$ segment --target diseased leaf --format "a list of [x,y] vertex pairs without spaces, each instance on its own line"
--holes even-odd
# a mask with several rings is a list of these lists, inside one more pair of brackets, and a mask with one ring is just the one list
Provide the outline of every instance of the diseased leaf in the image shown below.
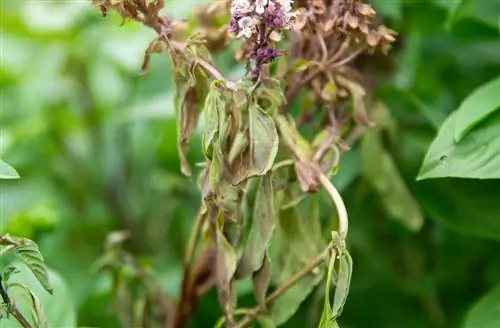
[[253,272],[258,270],[263,265],[263,261],[276,225],[276,217],[274,207],[274,202],[271,173],[268,173],[260,178],[260,184],[258,189],[254,206],[252,226],[251,226],[248,238],[243,255],[243,259],[248,262]]
[[235,159],[232,166],[233,178],[233,184],[236,185],[250,177],[262,175],[266,174],[271,168],[274,162],[278,149],[278,144],[279,140],[276,128],[271,117],[262,110],[257,104],[252,104],[249,109],[249,147],[239,158]]
[[255,299],[262,309],[266,309],[266,304],[265,302],[266,294],[271,278],[271,264],[267,256],[265,256],[261,267],[254,274],[252,278],[253,282],[253,287]]
[[44,260],[37,245],[32,240],[21,238],[23,239],[18,239],[18,243],[14,249],[14,254],[28,266],[34,275],[43,287],[47,292],[52,293],[53,291],[49,280],[47,271]]
[[417,180],[436,178],[450,177],[484,179],[496,179],[500,178],[500,145],[497,140],[500,136],[500,111],[497,111],[467,134],[458,144],[454,139],[455,124],[457,117],[457,113],[455,110],[448,118],[440,128],[437,136],[430,146],[424,160],[418,176]]
[[225,107],[223,95],[217,84],[218,81],[214,81],[211,86],[210,90],[206,98],[204,108],[204,130],[202,138],[203,149],[208,158],[212,158],[209,150],[216,135],[218,131],[219,125],[219,109]]
[[183,61],[178,54],[172,52],[171,57],[175,73],[175,82],[176,88],[174,105],[175,105],[177,124],[177,136],[178,150],[181,163],[181,170],[184,175],[191,176],[191,171],[190,166],[187,160],[187,149],[188,143],[196,130],[199,115],[202,108],[202,103],[206,100],[208,82],[204,72],[195,63],[189,64]]
[[232,308],[232,291],[231,289],[232,279],[235,273],[237,264],[237,253],[225,237],[222,230],[223,218],[220,212],[217,219],[216,240],[217,247],[216,264],[216,278],[218,289],[219,300],[221,307],[226,314],[231,314]]
[[1,159],[0,160],[0,179],[19,179],[20,177],[17,171],[11,166],[5,162]]
[[455,142],[458,142],[464,138],[464,136],[485,119],[496,111],[500,109],[500,75],[497,78],[481,86],[472,92],[461,104],[457,110],[454,125],[454,138]]
[[500,326],[500,286],[498,286],[491,290],[478,301],[470,310],[467,314],[465,320],[463,328],[495,328]]
[[[320,254],[324,247],[324,242],[321,236],[316,236],[312,235],[316,229],[309,229],[309,221],[310,217],[302,217],[297,207],[280,211],[279,220],[276,230],[276,246],[278,254],[276,260],[273,260],[273,270],[276,274],[275,279],[277,284],[281,284],[298,272],[308,263]],[[309,295],[317,284],[322,280],[324,273],[321,267],[300,280],[292,287],[272,303],[269,307],[269,316],[278,327],[285,322],[296,312],[300,305]]]

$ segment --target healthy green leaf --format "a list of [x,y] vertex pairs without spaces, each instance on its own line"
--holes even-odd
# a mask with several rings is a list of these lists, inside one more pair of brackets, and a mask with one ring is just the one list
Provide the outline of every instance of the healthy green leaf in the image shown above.
[[[54,291],[52,295],[45,291],[40,285],[38,281],[27,266],[19,262],[12,263],[20,272],[12,276],[9,281],[16,284],[26,285],[39,302],[38,303],[39,318],[43,323],[43,315],[44,313],[48,327],[56,327],[77,328],[76,311],[75,306],[69,288],[64,280],[58,273],[51,269],[47,269],[48,275],[53,287]],[[18,307],[21,312],[27,316],[32,308],[32,298],[26,299],[25,295],[21,295],[12,289],[11,297]],[[8,327],[18,327],[17,323],[12,317],[1,323]]]
[[19,179],[20,177],[17,171],[11,166],[5,162],[1,159],[0,160],[0,179]]
[[444,123],[440,129],[437,136],[431,145],[426,155],[419,173],[417,180],[421,180],[434,178],[451,177],[485,179],[496,179],[500,178],[500,147],[498,140],[500,133],[500,111],[497,111],[473,130],[463,139],[457,143],[454,139],[455,124],[457,117],[457,112],[453,112]]
[[447,228],[465,235],[500,240],[500,204],[497,199],[500,199],[500,191],[497,180],[446,179],[434,179],[418,182],[412,182],[412,190],[421,207],[424,214]]
[[332,311],[335,318],[341,314],[349,292],[349,290],[352,272],[352,259],[348,251],[346,250],[340,255],[339,268],[336,281],[336,285],[333,304],[332,307]]
[[44,311],[40,302],[36,296],[27,285],[20,283],[10,283],[8,286],[10,295],[13,291],[11,289],[16,288],[21,290],[21,294],[18,295],[23,297],[28,300],[28,302],[31,314],[32,321],[35,325],[35,327],[40,328],[49,328],[48,322]]
[[497,286],[481,298],[470,310],[467,314],[464,323],[463,328],[495,328],[500,326],[500,286]]
[[454,139],[456,143],[463,139],[466,134],[492,114],[495,111],[500,109],[500,75],[497,78],[481,86],[472,92],[461,104],[457,111],[454,126]]
[[14,254],[27,265],[43,287],[47,292],[52,293],[53,291],[49,279],[47,271],[43,257],[36,243],[28,239],[19,239],[19,243],[14,249]]

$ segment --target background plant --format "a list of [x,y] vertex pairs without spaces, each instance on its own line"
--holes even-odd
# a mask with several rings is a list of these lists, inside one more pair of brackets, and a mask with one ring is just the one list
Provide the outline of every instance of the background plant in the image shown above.
[[[196,213],[185,203],[189,199],[195,207],[198,197],[195,187],[189,187],[179,174],[175,142],[175,122],[165,117],[173,93],[169,91],[168,61],[162,56],[152,56],[147,77],[137,77],[143,51],[154,35],[131,23],[118,28],[120,19],[101,20],[88,5],[36,4],[28,2],[18,11],[11,10],[20,4],[7,4],[2,27],[5,31],[2,81],[7,107],[18,109],[2,112],[2,157],[21,171],[22,180],[2,182],[2,227],[13,234],[38,241],[49,265],[54,267],[69,281],[78,312],[78,325],[120,326],[112,300],[120,300],[121,320],[126,320],[133,302],[137,308],[153,299],[147,288],[127,291],[132,281],[151,281],[148,268],[155,268],[154,278],[174,300],[180,288],[181,263],[188,232]],[[351,151],[341,154],[339,170],[333,181],[344,197],[350,216],[349,245],[355,264],[349,298],[340,321],[340,326],[454,326],[484,316],[477,307],[465,321],[466,310],[484,293],[492,287],[492,294],[479,304],[494,303],[497,266],[495,259],[498,213],[496,181],[445,179],[414,182],[427,149],[447,114],[454,110],[475,89],[495,79],[497,70],[498,8],[481,2],[465,1],[455,8],[443,7],[440,2],[403,3],[373,3],[374,7],[399,34],[396,46],[388,56],[361,56],[352,65],[368,71],[376,94],[389,110],[370,105],[368,109],[378,108],[382,118]],[[113,289],[111,276],[105,273],[89,275],[91,266],[102,252],[105,236],[114,229],[125,229],[131,232],[123,247],[141,263],[140,270],[125,260],[118,261],[122,287]],[[323,304],[321,283],[298,311],[284,326],[301,326],[317,323]],[[215,291],[209,290],[200,300],[191,324],[196,327],[207,321],[215,323],[219,316]],[[235,81],[242,76],[244,67],[232,59],[235,49],[215,55],[214,64],[228,79]],[[199,17],[190,26],[204,25],[211,51],[217,48],[218,30],[228,18],[207,22]],[[319,206],[326,239],[336,221],[331,215],[331,203],[321,195]],[[254,304],[251,288],[244,282],[236,286],[241,307]],[[297,119],[314,92],[298,94],[291,112]],[[43,24],[44,7],[64,13],[59,23]],[[166,12],[191,14],[191,6],[168,1]],[[201,142],[193,140],[188,158],[189,163],[201,161],[202,149],[195,149]],[[148,316],[159,322],[163,320],[165,304]],[[494,119],[472,127],[471,135],[494,123]],[[31,53],[38,53],[41,65],[23,57]],[[453,164],[455,153],[437,154]],[[489,108],[494,116],[495,102],[493,92]],[[388,192],[387,183],[400,192]]]

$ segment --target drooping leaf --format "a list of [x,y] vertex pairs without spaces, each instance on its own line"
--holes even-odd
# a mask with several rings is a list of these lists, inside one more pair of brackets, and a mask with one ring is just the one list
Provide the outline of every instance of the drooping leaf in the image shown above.
[[219,297],[219,300],[221,307],[226,314],[230,314],[232,310],[232,279],[235,273],[238,259],[236,251],[227,240],[222,231],[222,222],[223,218],[220,212],[217,219],[216,238],[217,249],[216,262],[216,275],[217,289]]
[[260,108],[257,104],[252,104],[249,109],[249,147],[240,157],[234,160],[233,167],[233,184],[238,184],[249,177],[263,175],[267,173],[271,168],[274,162],[278,149],[278,144],[279,140],[276,128],[271,117]]
[[350,284],[352,272],[352,259],[348,251],[346,249],[340,256],[339,263],[339,267],[337,275],[335,291],[333,303],[332,308],[332,312],[335,318],[341,315],[342,311],[348,295],[349,291]]
[[336,251],[330,258],[327,274],[325,288],[324,303],[322,315],[320,321],[318,328],[331,328],[332,324],[332,321],[334,321],[334,314],[332,310],[330,298],[330,293],[332,281],[336,279],[335,269],[334,271],[337,256]]
[[0,160],[0,179],[19,179],[20,177],[17,171],[11,166],[5,162],[1,159]]
[[20,238],[17,244],[14,249],[14,254],[28,266],[43,287],[47,292],[52,293],[53,291],[49,279],[47,271],[43,257],[39,249],[37,244],[32,241],[28,239]]
[[455,142],[458,142],[464,138],[464,136],[480,123],[494,112],[500,109],[500,76],[495,79],[481,86],[472,92],[461,104],[457,110],[454,126],[454,138]]
[[219,81],[213,81],[212,84],[205,100],[205,103],[203,111],[204,113],[204,131],[202,137],[203,150],[210,159],[211,155],[209,150],[215,138],[219,128],[219,111],[226,107],[224,96],[224,92],[221,88]]
[[497,286],[481,298],[470,310],[467,314],[464,323],[463,328],[495,328],[500,326],[500,286]]
[[[276,230],[276,246],[278,254],[276,260],[273,260],[274,272],[276,273],[275,280],[278,285],[285,282],[321,253],[324,246],[324,242],[321,236],[313,236],[314,230],[309,229],[309,216],[302,216],[297,207],[280,211],[279,220]],[[278,327],[285,322],[296,312],[300,305],[309,295],[317,284],[322,280],[324,273],[321,267],[303,278],[272,303],[269,307],[269,316]]]
[[181,163],[181,170],[184,175],[191,176],[191,169],[187,159],[187,147],[189,142],[196,130],[199,116],[208,91],[208,84],[207,79],[203,71],[195,63],[189,64],[184,61],[177,53],[171,53],[171,57],[174,69],[176,88],[174,102],[176,112],[177,126],[177,138],[178,150]]
[[276,218],[274,207],[274,202],[272,182],[272,175],[269,173],[260,178],[260,184],[258,189],[254,206],[252,225],[250,231],[243,255],[243,260],[247,261],[251,268],[252,272],[257,271],[263,265],[263,261],[275,228]]
[[443,124],[440,129],[437,136],[430,146],[422,165],[417,180],[436,178],[450,177],[484,179],[500,179],[500,146],[497,141],[500,136],[500,111],[497,111],[471,131],[458,143],[454,139],[455,124],[457,117],[457,112],[453,112]]
[[266,294],[271,278],[271,264],[267,256],[265,256],[261,267],[254,274],[252,278],[253,282],[253,287],[255,299],[262,309],[266,309],[266,304],[265,302]]

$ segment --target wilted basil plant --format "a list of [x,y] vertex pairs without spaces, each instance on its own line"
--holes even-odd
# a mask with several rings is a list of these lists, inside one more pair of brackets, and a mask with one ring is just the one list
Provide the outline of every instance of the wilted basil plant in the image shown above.
[[[339,194],[329,179],[338,169],[339,158],[372,122],[370,116],[372,98],[365,85],[365,78],[353,61],[361,53],[374,51],[378,48],[385,52],[395,39],[395,32],[372,21],[376,13],[371,6],[358,0],[300,0],[295,3],[289,0],[217,0],[196,13],[196,22],[179,22],[159,13],[164,6],[164,0],[92,0],[104,15],[114,10],[126,20],[133,20],[155,30],[158,34],[146,50],[142,69],[146,73],[151,53],[166,53],[172,60],[176,85],[177,139],[182,171],[187,177],[192,175],[186,156],[187,147],[200,119],[204,120],[202,146],[206,160],[198,180],[201,197],[201,205],[186,253],[182,291],[169,326],[182,327],[194,310],[196,301],[212,284],[216,285],[223,316],[218,326],[247,327],[255,321],[277,327],[287,321],[318,284],[326,277],[325,304],[319,327],[335,327],[348,292],[353,263],[345,245],[347,233],[347,211]],[[235,57],[246,64],[248,74],[239,81],[229,81],[214,67],[211,55],[222,50],[231,42],[243,42]],[[336,209],[337,221],[326,242],[322,232],[317,193],[325,189]],[[256,306],[251,309],[237,309],[234,282],[246,278],[253,279]],[[329,292],[332,281],[335,286],[334,296],[330,298]]]

